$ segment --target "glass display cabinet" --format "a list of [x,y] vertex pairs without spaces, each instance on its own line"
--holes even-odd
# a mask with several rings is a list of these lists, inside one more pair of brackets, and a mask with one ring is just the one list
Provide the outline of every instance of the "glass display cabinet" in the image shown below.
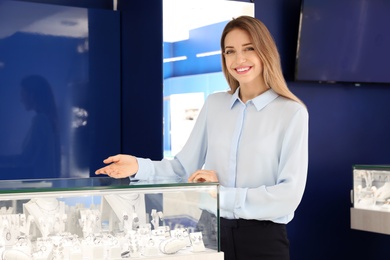
[[351,228],[354,229],[368,231],[385,234],[390,234],[390,165],[355,165],[353,168],[353,189],[351,192],[351,200],[353,205],[351,208]]
[[0,259],[31,259],[35,260],[60,259],[80,260],[85,259],[120,259],[127,258],[177,260],[181,259],[196,260],[224,260],[219,245],[219,219],[218,200],[219,196],[217,183],[180,183],[160,182],[150,183],[103,177],[104,178],[34,180],[18,181],[0,181]]

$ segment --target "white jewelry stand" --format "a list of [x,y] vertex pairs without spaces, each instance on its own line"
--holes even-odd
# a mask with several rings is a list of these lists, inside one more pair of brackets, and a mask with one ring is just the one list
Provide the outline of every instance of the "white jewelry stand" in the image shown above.
[[135,228],[134,224],[137,220],[139,226],[146,223],[146,218],[145,199],[143,194],[112,194],[110,195],[105,195],[103,198],[101,211],[102,213],[102,220],[109,220],[109,230],[112,231],[118,230],[128,232]]
[[192,251],[195,252],[201,252],[206,250],[204,244],[201,232],[196,232],[192,233],[189,233],[192,246]]
[[390,182],[386,182],[382,187],[378,188],[375,192],[375,196],[379,199],[385,200],[389,198],[390,198]]
[[[24,214],[28,217],[33,215],[34,222],[37,229],[41,234],[42,237],[46,237],[53,233],[60,233],[65,231],[66,214],[65,213],[65,203],[53,198],[33,198],[28,202],[23,205],[24,209]],[[35,232],[31,228],[30,231]]]

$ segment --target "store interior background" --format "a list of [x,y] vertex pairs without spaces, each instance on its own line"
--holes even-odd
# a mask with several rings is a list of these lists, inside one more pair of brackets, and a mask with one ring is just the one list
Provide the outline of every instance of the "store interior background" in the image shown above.
[[[357,164],[389,164],[390,154],[389,120],[390,116],[390,84],[364,84],[304,82],[294,80],[295,63],[301,5],[301,0],[255,0],[255,15],[267,25],[274,37],[280,51],[284,73],[290,87],[307,105],[310,117],[309,154],[309,170],[306,190],[301,204],[296,212],[296,216],[288,226],[292,260],[367,259],[387,259],[390,236],[350,229],[350,216],[352,180],[352,165]],[[159,160],[164,156],[163,111],[164,104],[163,81],[166,77],[162,62],[163,52],[162,1],[52,0],[32,0],[27,2],[53,4],[64,6],[88,8],[91,12],[90,18],[94,21],[89,29],[90,45],[89,57],[84,57],[88,63],[86,75],[76,76],[87,80],[89,85],[79,95],[89,109],[91,123],[73,139],[74,146],[84,142],[82,150],[75,152],[83,158],[82,164],[92,177],[95,168],[102,166],[101,162],[106,156],[120,152]],[[0,63],[0,92],[8,82],[2,82],[8,64]],[[55,68],[47,68],[46,76],[54,78],[58,71],[64,70],[64,63]],[[0,127],[2,144],[9,142],[11,132],[5,132],[3,123]],[[9,120],[6,100],[2,99],[0,114]],[[92,15],[93,11],[104,12],[105,19],[96,19],[97,15]],[[0,38],[0,62],[4,54],[1,50],[6,44]],[[9,179],[8,173],[1,169],[1,179]],[[116,35],[114,40],[105,38],[107,34]],[[108,20],[121,26],[109,26]],[[213,35],[218,43],[220,35]],[[117,3],[117,12],[111,11]],[[23,53],[20,49],[19,55],[34,55]],[[69,148],[69,157],[74,156]],[[0,23],[0,28],[4,28],[4,23]],[[76,103],[79,99],[69,99]],[[195,73],[205,74],[204,70]]]

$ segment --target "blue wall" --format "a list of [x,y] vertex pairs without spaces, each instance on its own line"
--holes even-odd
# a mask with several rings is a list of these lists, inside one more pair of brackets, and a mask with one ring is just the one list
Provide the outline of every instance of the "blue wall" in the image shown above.
[[309,148],[309,168],[307,186],[302,202],[297,211],[295,217],[288,227],[291,246],[292,260],[369,259],[388,259],[388,246],[390,242],[390,236],[350,229],[350,191],[352,187],[352,164],[390,164],[390,137],[388,133],[390,126],[390,106],[388,101],[390,97],[390,84],[386,85],[364,84],[359,87],[349,84],[323,84],[312,82],[294,82],[293,79],[300,10],[300,0],[266,0],[255,2],[255,15],[268,26],[276,41],[281,54],[284,72],[291,90],[299,96],[306,104],[310,113]]

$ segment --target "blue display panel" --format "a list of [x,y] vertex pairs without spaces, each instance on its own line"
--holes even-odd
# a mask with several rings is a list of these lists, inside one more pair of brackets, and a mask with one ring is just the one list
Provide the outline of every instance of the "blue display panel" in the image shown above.
[[89,177],[101,164],[101,162],[107,155],[120,152],[120,14],[114,11],[12,1],[0,1],[0,179],[28,179],[62,177]]
[[299,38],[297,59],[296,80],[336,82],[350,82],[359,83],[363,82],[376,83],[390,83],[390,74],[388,70],[388,63],[390,59],[390,32],[389,28],[390,20],[390,0],[330,0],[326,1],[318,0],[304,0],[302,9],[300,34]]

